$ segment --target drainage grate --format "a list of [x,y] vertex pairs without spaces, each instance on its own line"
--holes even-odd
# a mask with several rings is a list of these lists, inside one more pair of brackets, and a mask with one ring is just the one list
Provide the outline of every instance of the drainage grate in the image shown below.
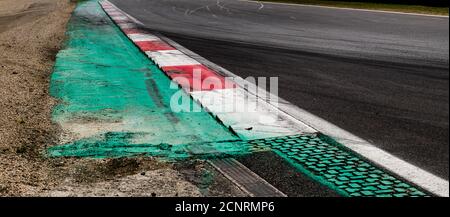
[[293,164],[294,166],[314,179],[328,186],[344,196],[353,196],[358,197],[362,196],[379,197],[413,197],[430,196],[429,194],[415,186],[391,175],[383,170],[372,165],[347,149],[326,136],[319,135],[297,135],[293,136],[279,137],[254,140],[248,142],[257,147],[270,148]]

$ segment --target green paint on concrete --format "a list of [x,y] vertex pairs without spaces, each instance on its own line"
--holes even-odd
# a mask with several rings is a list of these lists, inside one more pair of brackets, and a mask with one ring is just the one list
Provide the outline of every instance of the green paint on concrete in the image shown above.
[[158,157],[162,159],[171,161],[176,160],[185,160],[191,158],[212,158],[225,157],[258,151],[264,151],[261,149],[255,148],[250,144],[236,140],[215,142],[199,142],[173,145],[165,143],[156,144],[140,143],[136,143],[131,140],[147,135],[139,133],[117,133],[111,132],[89,138],[79,140],[69,144],[49,148],[48,153],[54,157],[80,157],[103,158],[129,157],[140,156],[147,156]]
[[[53,120],[60,125],[68,136],[67,143],[76,147],[100,143],[104,147],[110,146],[115,147],[118,141],[126,147],[126,151],[118,150],[114,156],[119,157],[121,152],[126,157],[129,152],[136,153],[142,152],[141,144],[170,144],[174,146],[196,142],[226,141],[237,139],[230,131],[218,123],[211,115],[204,111],[195,103],[191,100],[189,106],[198,108],[203,112],[186,112],[174,113],[170,108],[170,99],[179,89],[170,89],[171,80],[152,62],[142,53],[132,43],[112,22],[102,10],[96,0],[79,3],[68,24],[66,47],[58,53],[51,80],[51,95],[61,100],[53,111]],[[107,135],[126,135],[126,139],[112,139]],[[83,152],[71,151],[82,156],[86,156]],[[55,151],[50,151],[50,155],[57,155]],[[69,138],[76,138],[80,141],[74,141]],[[99,156],[104,156],[99,150]],[[97,156],[90,154],[91,158]],[[150,146],[147,150],[153,150]]]

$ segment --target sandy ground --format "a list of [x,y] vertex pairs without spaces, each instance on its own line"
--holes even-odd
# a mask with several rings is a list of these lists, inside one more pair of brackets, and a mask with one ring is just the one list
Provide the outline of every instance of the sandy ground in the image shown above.
[[147,158],[94,160],[90,159],[47,159],[42,154],[46,147],[56,144],[61,131],[51,120],[51,111],[56,102],[49,95],[49,78],[56,55],[64,39],[65,26],[75,5],[71,0],[0,0],[0,196],[244,196],[244,193],[202,161],[186,162],[182,164],[163,163]]

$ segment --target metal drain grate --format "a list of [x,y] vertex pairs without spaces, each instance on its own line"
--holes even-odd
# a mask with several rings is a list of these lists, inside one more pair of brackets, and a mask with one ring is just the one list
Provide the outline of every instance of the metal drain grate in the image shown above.
[[257,147],[270,148],[286,159],[303,172],[320,182],[336,190],[345,196],[365,196],[388,197],[411,197],[430,196],[428,193],[376,167],[350,151],[341,145],[324,136],[312,135],[297,135],[291,136],[254,140],[248,142]]

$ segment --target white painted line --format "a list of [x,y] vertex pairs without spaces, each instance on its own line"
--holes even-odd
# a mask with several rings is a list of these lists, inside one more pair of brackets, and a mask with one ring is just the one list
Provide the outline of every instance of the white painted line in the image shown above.
[[135,33],[131,33],[133,34],[127,34],[127,35],[131,40],[135,42],[150,41],[156,41],[161,40],[157,37],[149,34]]
[[170,66],[194,65],[196,65],[200,64],[199,62],[191,58],[178,50],[164,50],[162,51],[149,51],[145,52],[149,57],[161,67]]
[[349,8],[343,7],[323,6],[319,5],[299,4],[291,3],[271,2],[263,2],[251,0],[240,0],[238,1],[246,2],[250,2],[260,4],[284,5],[290,6],[307,7],[325,8],[330,9],[346,10],[359,11],[378,13],[382,13],[395,14],[403,15],[422,16],[430,17],[443,18],[449,18],[449,16],[441,15],[423,14],[419,13],[399,12],[394,11],[378,10],[365,9]]

